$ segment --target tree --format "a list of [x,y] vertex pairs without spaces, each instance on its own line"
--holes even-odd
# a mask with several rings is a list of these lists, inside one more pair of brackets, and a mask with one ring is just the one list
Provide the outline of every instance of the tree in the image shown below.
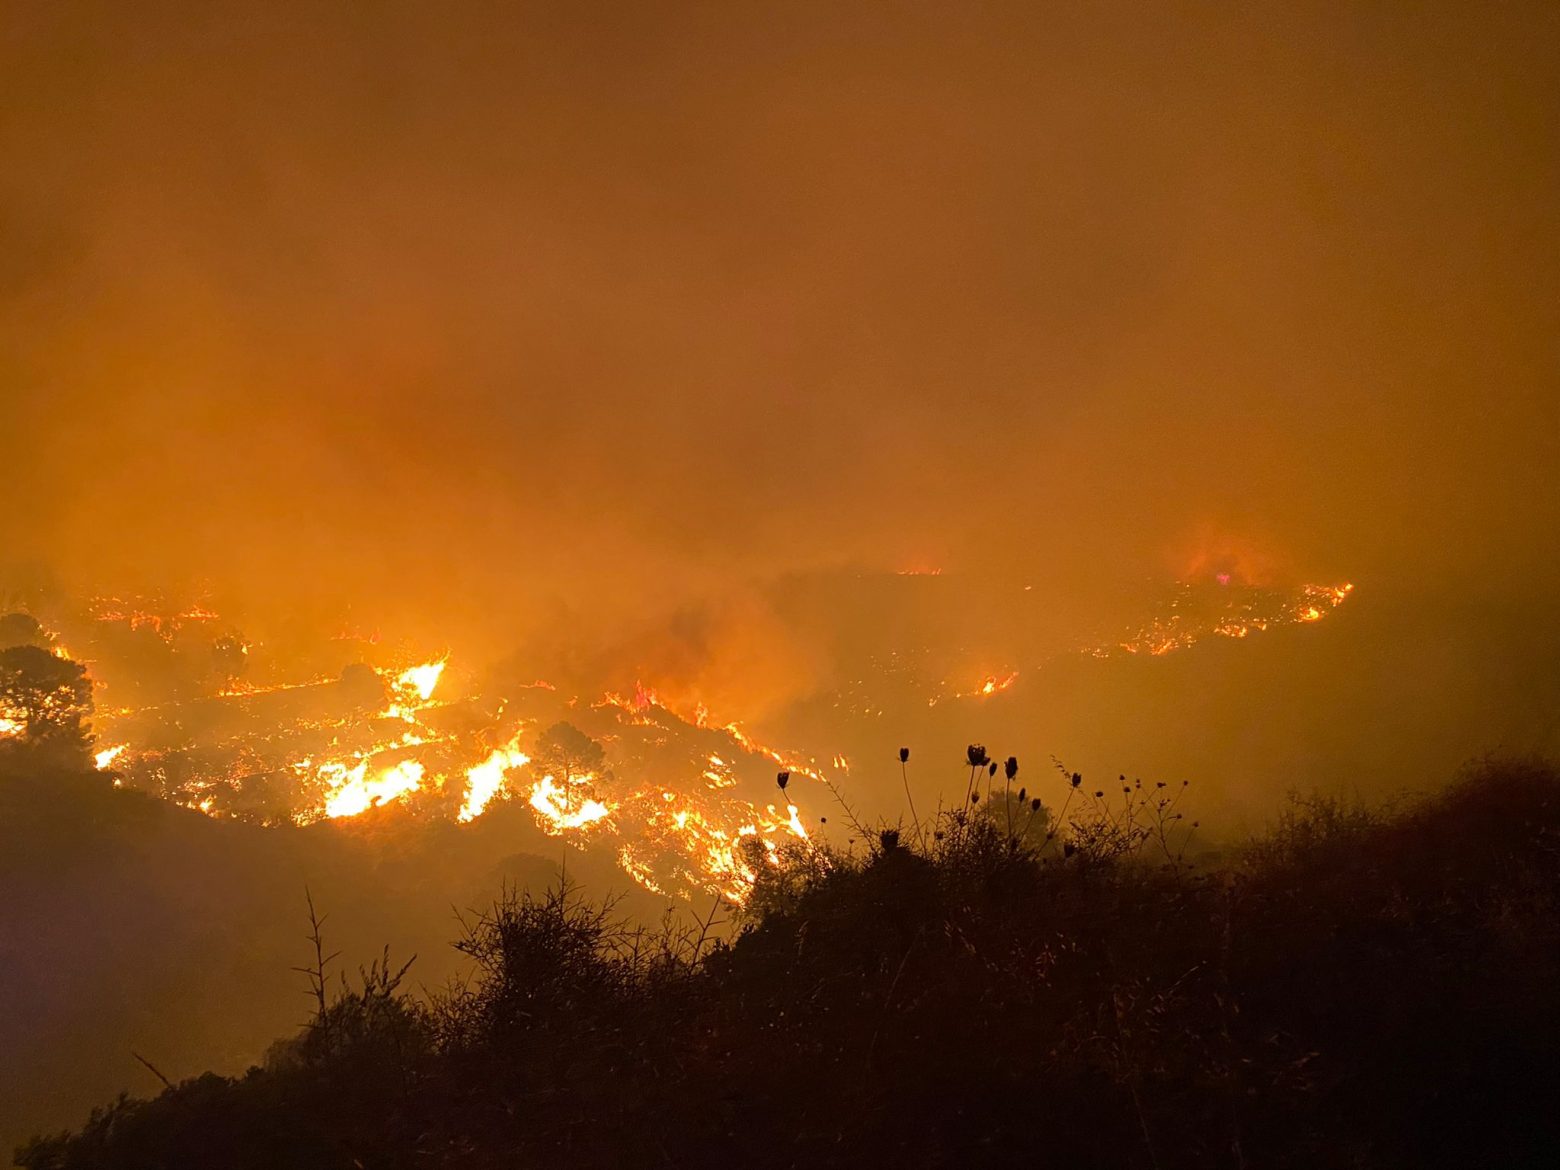
[[91,736],[86,724],[93,710],[91,684],[82,665],[33,645],[19,645],[0,651],[0,728],[10,728],[10,738],[31,749],[48,752],[60,765],[88,764]]
[[543,774],[550,774],[566,784],[587,775],[601,776],[605,761],[605,752],[602,745],[570,723],[558,722],[546,729],[538,738],[532,757],[532,766]]

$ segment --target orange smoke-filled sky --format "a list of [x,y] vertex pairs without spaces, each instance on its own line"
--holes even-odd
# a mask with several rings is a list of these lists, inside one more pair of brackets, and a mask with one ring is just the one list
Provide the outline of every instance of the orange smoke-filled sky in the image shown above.
[[186,576],[288,598],[322,590],[357,598],[633,597],[724,577],[843,562],[1095,575],[1174,570],[1208,556],[1292,564],[1315,576],[1553,575],[1553,532],[1560,531],[1557,249],[1560,14],[1553,5],[1103,5],[23,3],[0,12],[0,464],[6,557],[40,559],[71,573]]

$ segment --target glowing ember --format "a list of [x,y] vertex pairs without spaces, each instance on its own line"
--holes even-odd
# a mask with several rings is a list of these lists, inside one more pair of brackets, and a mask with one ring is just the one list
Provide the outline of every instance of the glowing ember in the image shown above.
[[1349,583],[1336,586],[1306,585],[1291,594],[1268,590],[1247,589],[1241,597],[1231,598],[1228,581],[1220,578],[1216,601],[1210,612],[1209,600],[1192,585],[1182,584],[1165,612],[1124,640],[1114,644],[1092,648],[1087,652],[1099,658],[1118,653],[1163,655],[1191,645],[1208,635],[1239,638],[1280,625],[1316,623],[1351,595],[1355,587]]

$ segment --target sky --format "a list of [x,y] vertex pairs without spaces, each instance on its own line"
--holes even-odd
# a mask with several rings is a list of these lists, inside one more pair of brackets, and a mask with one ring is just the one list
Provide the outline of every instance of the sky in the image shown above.
[[79,578],[197,579],[285,602],[328,595],[368,606],[445,607],[519,629],[543,621],[549,596],[622,610],[730,580],[833,565],[1001,572],[1094,583],[1231,557],[1300,579],[1556,581],[1560,183],[1560,11],[1552,5],[519,4],[126,4],[17,1],[0,12],[0,457],[6,486],[0,545]]

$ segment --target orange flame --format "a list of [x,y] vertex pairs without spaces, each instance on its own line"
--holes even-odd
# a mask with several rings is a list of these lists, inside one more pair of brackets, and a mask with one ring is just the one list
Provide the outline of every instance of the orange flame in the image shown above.
[[354,769],[340,773],[341,782],[325,799],[325,814],[330,817],[355,816],[369,809],[406,796],[418,788],[424,776],[425,770],[422,764],[412,760],[406,760],[371,777],[366,779],[367,761],[360,762]]
[[539,823],[545,832],[557,836],[568,830],[579,829],[594,825],[610,816],[614,807],[589,795],[589,785],[595,778],[590,775],[574,778],[561,786],[552,775],[545,775],[532,788],[528,804],[539,814]]
[[525,766],[530,758],[516,750],[512,742],[509,747],[494,749],[485,761],[466,770],[467,792],[457,818],[462,823],[470,822],[483,813],[490,801],[503,789],[508,771]]

